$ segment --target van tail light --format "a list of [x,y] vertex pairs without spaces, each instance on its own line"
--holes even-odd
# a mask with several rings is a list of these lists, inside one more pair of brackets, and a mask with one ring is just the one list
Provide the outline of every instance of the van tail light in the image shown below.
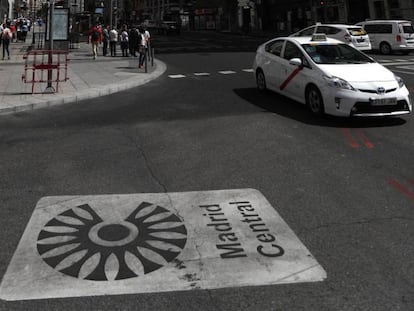
[[397,42],[401,42],[401,37],[402,36],[398,35],[397,34],[396,39]]

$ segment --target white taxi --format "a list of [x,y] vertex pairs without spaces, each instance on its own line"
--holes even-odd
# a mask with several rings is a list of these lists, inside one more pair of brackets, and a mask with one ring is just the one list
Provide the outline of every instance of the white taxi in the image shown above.
[[283,37],[270,40],[258,47],[253,66],[257,86],[259,90],[269,89],[307,105],[314,114],[327,114],[341,116],[394,116],[408,114],[412,111],[412,106],[409,96],[409,92],[402,79],[367,55],[351,46],[340,41],[327,37],[323,34],[315,34],[311,37]]

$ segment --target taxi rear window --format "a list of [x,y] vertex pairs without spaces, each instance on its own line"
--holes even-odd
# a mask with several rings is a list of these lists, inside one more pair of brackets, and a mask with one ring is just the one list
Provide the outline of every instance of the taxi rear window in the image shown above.
[[353,36],[357,36],[366,35],[367,33],[364,29],[360,28],[351,28],[347,30],[349,31],[349,33]]

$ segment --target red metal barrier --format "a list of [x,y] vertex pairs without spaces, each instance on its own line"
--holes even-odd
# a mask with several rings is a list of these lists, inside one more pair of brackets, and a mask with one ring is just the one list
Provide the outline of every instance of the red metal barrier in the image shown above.
[[58,92],[59,86],[59,82],[66,82],[69,78],[67,77],[68,51],[60,50],[31,50],[24,55],[23,58],[25,60],[24,73],[22,76],[23,83],[32,83],[32,95],[34,92],[35,83],[48,83],[48,87],[52,85],[52,83],[56,83],[56,92]]

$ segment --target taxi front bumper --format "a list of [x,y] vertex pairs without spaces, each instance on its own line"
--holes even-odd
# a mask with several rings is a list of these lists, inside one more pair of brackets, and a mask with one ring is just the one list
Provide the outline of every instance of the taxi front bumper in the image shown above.
[[[338,89],[336,91],[332,90],[329,97],[325,99],[325,109],[326,113],[339,116],[357,116],[370,117],[393,116],[403,115],[411,113],[412,109],[412,105],[408,91],[406,88],[402,88],[385,95],[379,95],[361,92],[362,91],[353,91]],[[378,104],[374,99],[396,99],[392,104]]]

